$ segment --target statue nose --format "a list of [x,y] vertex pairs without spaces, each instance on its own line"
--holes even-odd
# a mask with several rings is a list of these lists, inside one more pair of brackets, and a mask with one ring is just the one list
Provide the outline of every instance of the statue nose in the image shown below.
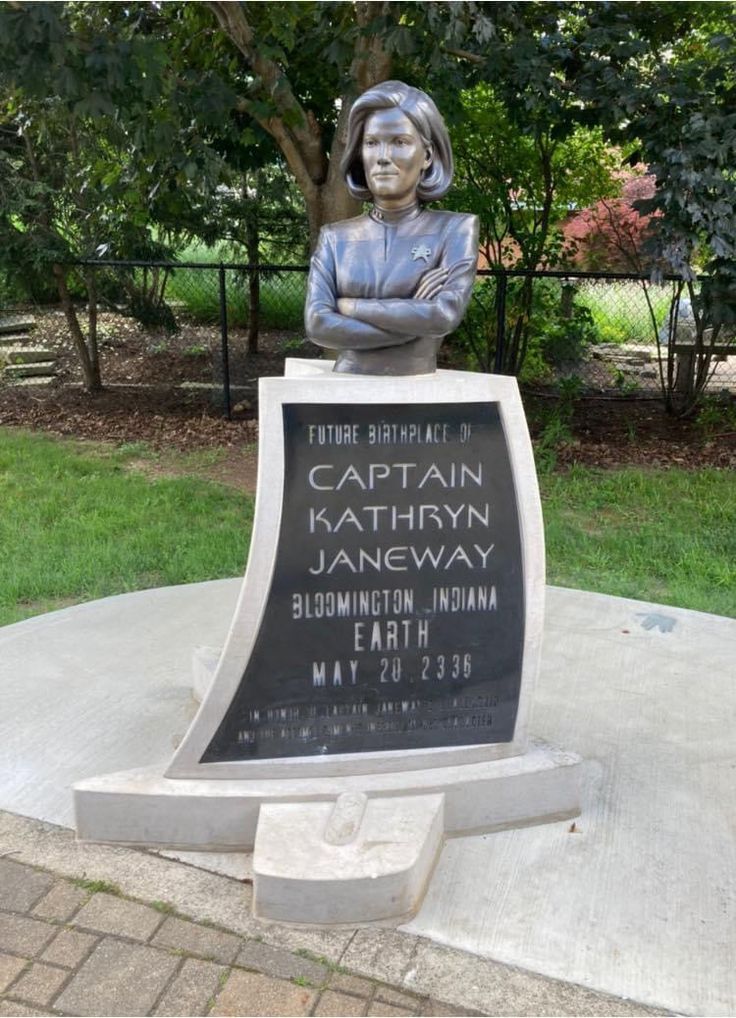
[[388,165],[390,161],[385,149],[379,153],[378,161],[379,165]]

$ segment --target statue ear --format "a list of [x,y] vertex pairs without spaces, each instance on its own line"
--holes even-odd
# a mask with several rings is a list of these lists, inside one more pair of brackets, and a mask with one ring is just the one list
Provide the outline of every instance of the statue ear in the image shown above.
[[431,143],[426,146],[425,152],[425,170],[430,168],[432,164],[433,156],[433,147]]

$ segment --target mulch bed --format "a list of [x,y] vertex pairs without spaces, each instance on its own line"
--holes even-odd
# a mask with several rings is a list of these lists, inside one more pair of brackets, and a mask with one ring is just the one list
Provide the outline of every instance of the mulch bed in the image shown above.
[[[168,448],[191,450],[218,446],[233,447],[255,442],[257,435],[256,409],[248,402],[235,403],[232,421],[224,419],[221,409],[203,394],[161,387],[143,389],[116,387],[92,396],[77,388],[55,386],[42,391],[7,387],[0,391],[0,425],[24,427],[58,435],[118,443],[145,442],[157,449]],[[577,403],[571,425],[572,439],[556,446],[558,466],[577,464],[606,468],[621,465],[735,468],[736,464],[736,431],[705,433],[696,423],[670,418],[656,400],[583,399]],[[539,439],[554,407],[553,400],[527,394],[525,400],[533,438]]]
[[[667,414],[659,400],[647,399],[589,397],[577,400],[570,427],[573,438],[557,447],[557,465],[562,467],[577,464],[606,468],[630,465],[657,468],[672,466],[696,469],[708,466],[725,469],[736,467],[736,433],[725,424],[722,430],[705,431],[695,420],[681,420]],[[555,402],[551,399],[527,394],[524,399],[533,438],[539,439]]]
[[[58,383],[49,387],[0,388],[0,425],[24,427],[59,435],[121,443],[144,442],[158,449],[191,450],[217,446],[237,447],[257,440],[256,382],[259,376],[282,375],[285,356],[320,356],[320,351],[311,345],[299,346],[299,337],[290,333],[266,332],[261,335],[257,355],[245,352],[245,332],[235,329],[230,334],[231,382],[240,388],[233,390],[233,420],[223,419],[220,384],[222,375],[217,327],[185,322],[177,334],[153,333],[125,316],[104,312],[100,317],[100,354],[103,381],[110,387],[93,396],[82,391],[79,366],[67,339],[64,318],[57,309],[37,314],[33,341],[54,347],[58,357]],[[725,423],[706,431],[694,421],[681,421],[667,415],[658,399],[587,397],[576,402],[570,428],[572,437],[555,446],[557,466],[575,464],[604,467],[626,465],[730,468],[736,466],[736,433]],[[553,396],[529,392],[523,396],[533,437],[539,440],[558,402]],[[197,390],[179,387],[189,381],[205,386]]]
[[234,446],[254,442],[257,437],[257,424],[253,409],[238,411],[230,421],[198,393],[184,393],[167,388],[117,388],[90,395],[81,390],[55,386],[40,392],[7,387],[0,392],[0,425],[24,427],[56,435],[117,443],[145,442],[156,449],[170,448],[188,450],[220,446]]

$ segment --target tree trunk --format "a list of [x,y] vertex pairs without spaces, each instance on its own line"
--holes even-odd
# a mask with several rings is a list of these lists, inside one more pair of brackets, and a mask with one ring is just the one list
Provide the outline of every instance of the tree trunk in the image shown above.
[[314,251],[322,226],[359,215],[363,204],[350,196],[344,183],[338,174],[330,174],[326,182],[304,194],[307,211],[310,235],[310,251]]
[[[325,150],[322,128],[313,110],[304,105],[295,92],[281,64],[269,55],[249,20],[246,5],[209,0],[209,4],[221,28],[244,57],[250,73],[259,83],[261,108],[255,108],[252,94],[242,99],[242,110],[250,113],[278,145],[305,199],[308,218],[311,250],[315,248],[322,225],[358,215],[361,204],[350,197],[340,176],[339,163],[345,147],[348,113],[355,96],[391,76],[392,56],[385,51],[382,33],[371,34],[371,24],[374,18],[389,17],[392,5],[387,2],[369,2],[358,0],[351,6],[357,29],[349,75],[350,84],[343,95],[329,156]],[[264,99],[270,108],[264,112]]]
[[260,285],[259,262],[259,234],[258,207],[256,201],[246,221],[246,247],[248,264],[249,302],[248,329],[246,343],[246,350],[249,355],[258,353],[259,326],[260,316]]
[[68,289],[67,281],[68,269],[57,263],[51,267],[56,281],[60,300],[74,344],[78,354],[82,368],[86,390],[91,393],[99,392],[102,388],[99,365],[95,352],[95,358],[91,356],[72,301]]
[[93,375],[98,381],[98,387],[101,387],[101,381],[99,363],[98,340],[98,302],[95,276],[92,271],[84,276],[88,298],[88,334],[86,347],[88,352]]

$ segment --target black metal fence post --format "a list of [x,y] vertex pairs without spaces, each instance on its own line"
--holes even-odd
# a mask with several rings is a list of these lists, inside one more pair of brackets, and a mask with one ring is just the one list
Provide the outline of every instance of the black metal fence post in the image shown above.
[[506,273],[502,271],[497,276],[496,305],[496,343],[494,367],[494,373],[502,373],[504,362],[506,330],[506,311],[507,277]]
[[226,278],[226,270],[224,264],[220,262],[219,269],[220,332],[221,336],[223,383],[223,396],[225,415],[228,420],[232,419],[231,405],[229,359],[228,332]]

